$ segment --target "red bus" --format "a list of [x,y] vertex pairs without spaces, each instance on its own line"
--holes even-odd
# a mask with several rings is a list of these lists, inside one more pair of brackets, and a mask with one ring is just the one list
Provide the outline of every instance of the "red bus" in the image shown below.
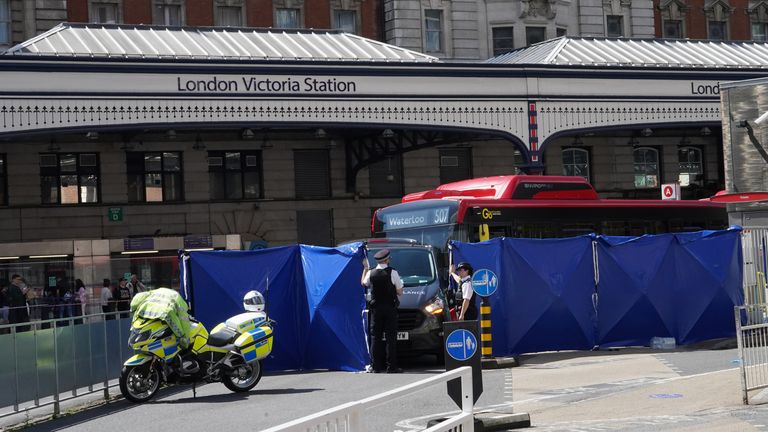
[[725,204],[708,201],[601,199],[591,185],[582,177],[513,175],[478,178],[441,185],[436,189],[406,195],[399,204],[379,209],[374,214],[372,228],[374,237],[411,238],[425,244],[430,244],[445,252],[448,239],[474,242],[496,237],[549,238],[566,237],[592,233],[616,236],[630,236],[727,228],[728,220]]

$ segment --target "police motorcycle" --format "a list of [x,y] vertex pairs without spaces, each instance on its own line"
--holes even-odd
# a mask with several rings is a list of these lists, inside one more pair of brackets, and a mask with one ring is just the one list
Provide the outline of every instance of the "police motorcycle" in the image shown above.
[[263,296],[258,291],[250,291],[244,296],[243,303],[246,312],[232,317],[216,326],[209,334],[201,323],[192,321],[188,348],[182,349],[176,336],[168,325],[160,320],[137,317],[133,320],[128,345],[137,353],[124,362],[119,382],[121,392],[130,402],[141,403],[153,398],[162,383],[173,384],[188,384],[220,382],[233,392],[246,392],[255,387],[262,377],[261,361],[271,353],[273,344],[273,321],[267,315]]

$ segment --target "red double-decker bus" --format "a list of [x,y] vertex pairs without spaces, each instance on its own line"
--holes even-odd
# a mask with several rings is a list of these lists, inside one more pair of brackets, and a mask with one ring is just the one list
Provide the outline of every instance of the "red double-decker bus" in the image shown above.
[[514,175],[478,178],[441,185],[437,189],[405,195],[401,203],[377,210],[373,218],[372,230],[375,237],[411,238],[445,251],[448,240],[453,239],[468,242],[474,242],[496,237],[547,238],[566,237],[592,233],[616,236],[630,236],[727,228],[728,219],[725,204],[708,201],[601,199],[591,185],[582,177]]

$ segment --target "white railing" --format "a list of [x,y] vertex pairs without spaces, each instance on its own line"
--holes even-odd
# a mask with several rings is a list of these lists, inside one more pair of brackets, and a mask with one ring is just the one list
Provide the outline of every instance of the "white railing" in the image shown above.
[[740,375],[742,391],[743,404],[749,404],[750,391],[768,388],[768,304],[752,304],[743,306],[735,306],[735,319],[740,369]]
[[425,430],[425,432],[444,432],[451,431],[474,432],[472,368],[467,365],[448,372],[364,399],[348,403],[271,428],[262,432],[363,432],[363,417],[366,410],[379,405],[422,390],[426,387],[461,378],[462,411],[457,414]]

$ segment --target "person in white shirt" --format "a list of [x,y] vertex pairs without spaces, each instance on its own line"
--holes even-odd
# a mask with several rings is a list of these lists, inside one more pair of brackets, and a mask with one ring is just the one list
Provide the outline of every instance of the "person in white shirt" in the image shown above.
[[462,295],[462,300],[459,306],[458,320],[477,320],[478,317],[477,308],[475,304],[475,294],[472,288],[471,279],[473,272],[472,266],[469,263],[461,262],[455,268],[451,265],[450,274],[459,285],[459,289]]
[[110,302],[113,298],[110,285],[111,285],[110,280],[105,278],[103,282],[103,286],[101,290],[100,299],[102,310],[104,314],[108,314],[111,310],[111,306]]
[[370,270],[367,258],[363,262],[364,269],[361,278],[362,286],[371,287],[371,298],[370,305],[372,328],[372,339],[371,348],[374,373],[399,373],[403,370],[397,367],[397,308],[399,304],[399,298],[403,293],[403,283],[397,271],[389,266],[390,260],[390,250],[383,249],[374,254],[377,264],[376,269]]

